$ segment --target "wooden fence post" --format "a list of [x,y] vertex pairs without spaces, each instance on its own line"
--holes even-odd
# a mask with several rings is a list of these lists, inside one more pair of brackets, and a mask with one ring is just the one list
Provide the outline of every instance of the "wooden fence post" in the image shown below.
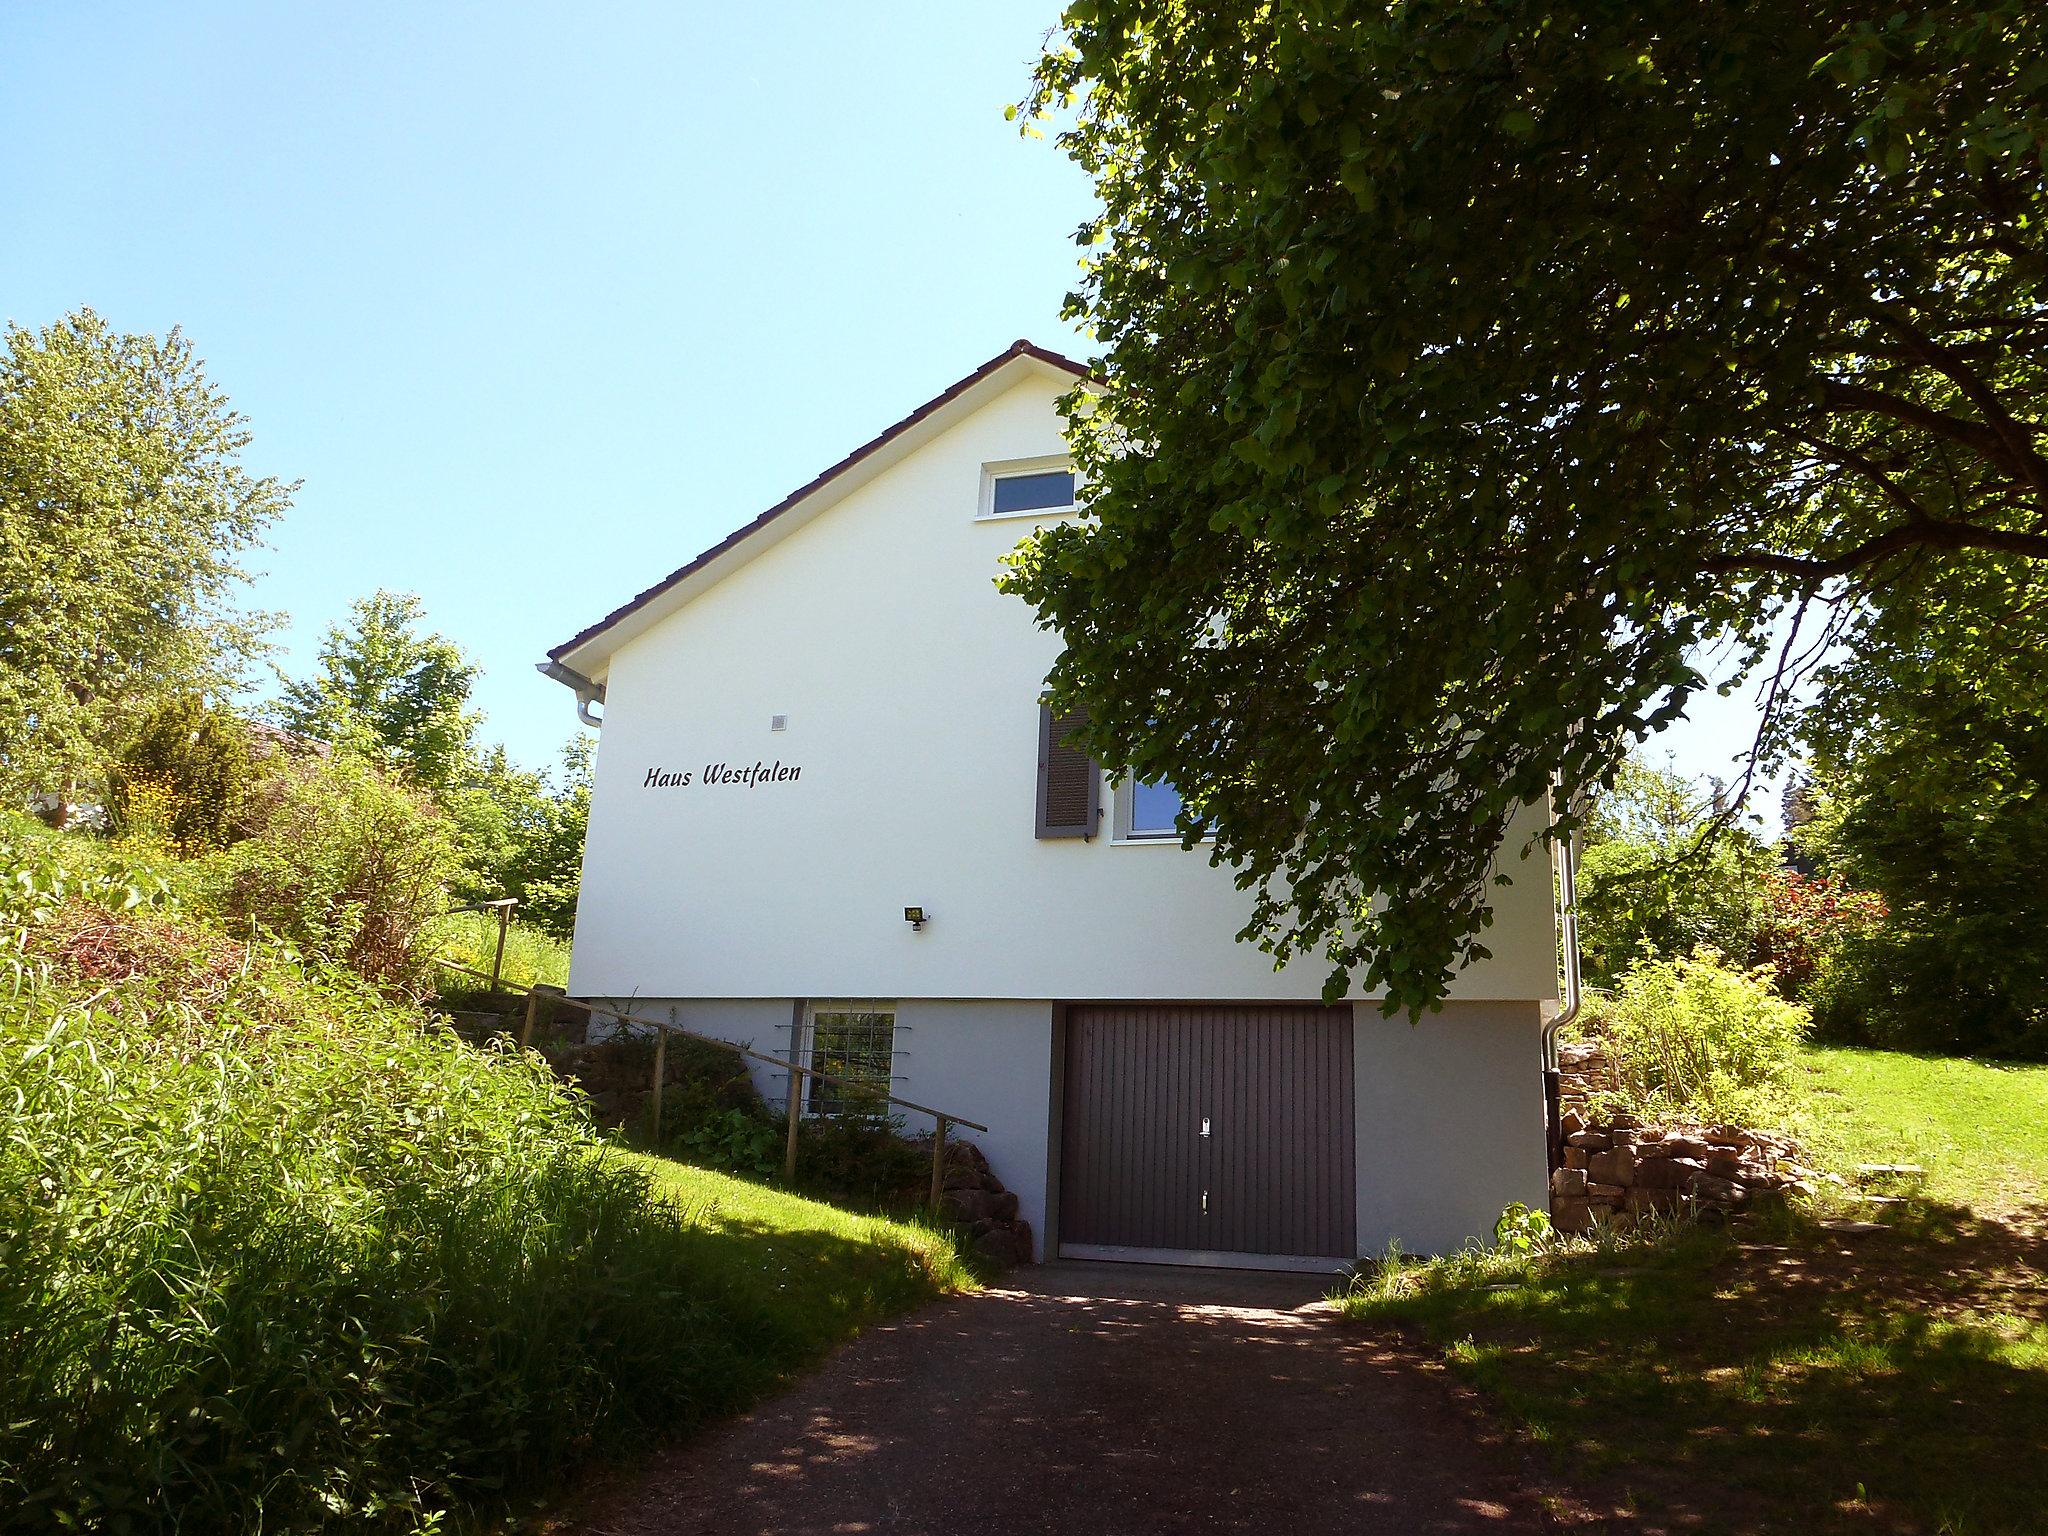
[[798,1136],[801,1112],[801,1076],[791,1063],[786,1104],[786,1135],[783,1174],[786,1183],[793,1182],[796,1169],[798,1150]]
[[519,1039],[519,1046],[522,1051],[530,1048],[536,1028],[538,1004],[538,995],[530,989],[527,995],[523,1021]]
[[929,1204],[932,1217],[937,1218],[943,1191],[943,1168],[948,1122],[948,1117],[939,1114],[935,1119],[933,1138],[933,1155]]
[[661,1136],[662,1101],[665,1075],[665,1049],[668,1030],[658,1027],[655,1052],[651,1101],[651,1144],[659,1147]]
[[511,908],[509,901],[497,905],[499,927],[490,985],[491,996],[495,997],[499,990]]

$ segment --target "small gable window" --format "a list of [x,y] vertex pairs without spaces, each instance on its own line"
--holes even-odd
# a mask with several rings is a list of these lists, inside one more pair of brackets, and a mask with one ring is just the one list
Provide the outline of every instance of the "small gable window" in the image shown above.
[[998,476],[995,480],[992,512],[998,515],[1019,512],[1070,508],[1074,503],[1074,473],[1070,469]]
[[1070,513],[1076,508],[1076,474],[1071,466],[1059,460],[1039,460],[986,466],[979,515],[989,517],[1057,516]]

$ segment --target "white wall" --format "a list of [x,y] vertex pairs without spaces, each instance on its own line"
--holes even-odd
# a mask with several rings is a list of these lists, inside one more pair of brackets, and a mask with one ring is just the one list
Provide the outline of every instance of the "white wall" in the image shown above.
[[[1047,1140],[1051,1119],[1053,1012],[1050,1002],[905,1001],[897,1011],[898,1095],[988,1125],[988,1132],[948,1132],[980,1144],[998,1178],[1019,1198],[1021,1216],[1030,1223],[1040,1258],[1046,1232]],[[930,1118],[900,1111],[911,1131],[929,1130]]]
[[[994,591],[1000,558],[1035,526],[1030,520],[976,521],[983,464],[1061,452],[1057,381],[1034,376],[1001,396],[622,647],[610,663],[570,988],[582,996],[1307,1000],[1319,996],[1324,968],[1311,962],[1277,974],[1265,954],[1234,940],[1250,904],[1203,852],[1111,841],[1034,839],[1039,688],[1059,646],[1021,602]],[[1549,861],[1539,858],[1504,892],[1488,942],[1497,956],[1456,979],[1458,998],[1542,998],[1555,993]],[[798,778],[754,786],[644,787],[650,768],[700,776],[707,762],[777,762],[799,767]],[[900,913],[921,904],[934,920],[914,934]]]
[[1540,1052],[1541,1019],[1535,1003],[1454,1003],[1412,1025],[1402,1016],[1386,1019],[1372,1005],[1357,1006],[1357,1055],[1358,1238],[1362,1254],[1374,1254],[1395,1242],[1412,1254],[1453,1251],[1472,1238],[1489,1239],[1501,1211],[1513,1200],[1546,1210],[1548,1178]]
[[[1031,1224],[1035,1245],[1045,1237],[1053,1039],[1051,1003],[926,1000],[901,1002],[896,1011],[893,1094],[988,1126],[987,1132],[951,1129],[948,1137],[977,1142],[1006,1187],[1018,1196],[1021,1216]],[[786,1059],[793,1008],[792,999],[681,999],[675,998],[606,999],[622,1012],[673,1022],[697,1032]],[[786,1103],[787,1074],[766,1063],[749,1062],[753,1083],[772,1108]],[[932,1117],[898,1109],[908,1133],[930,1132]]]

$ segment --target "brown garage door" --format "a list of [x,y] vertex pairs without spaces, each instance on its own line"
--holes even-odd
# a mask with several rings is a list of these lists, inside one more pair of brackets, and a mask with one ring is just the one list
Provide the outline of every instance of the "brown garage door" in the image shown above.
[[1351,1010],[1311,1005],[1076,1005],[1067,1012],[1059,1219],[1061,1252],[1070,1256],[1149,1258],[1355,1257],[1353,1034]]

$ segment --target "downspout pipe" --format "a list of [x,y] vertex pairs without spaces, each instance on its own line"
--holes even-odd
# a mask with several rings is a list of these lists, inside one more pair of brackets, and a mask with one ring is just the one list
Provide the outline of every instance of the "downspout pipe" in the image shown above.
[[605,699],[605,685],[593,681],[558,662],[550,661],[536,664],[535,670],[545,677],[571,688],[576,696],[577,718],[584,724],[594,729],[602,728],[602,716],[593,712],[593,705],[601,705]]
[[1562,1161],[1561,1092],[1558,1040],[1562,1030],[1575,1020],[1582,1008],[1582,973],[1576,900],[1579,850],[1578,834],[1574,829],[1559,846],[1560,926],[1564,976],[1564,1005],[1542,1030],[1541,1048],[1545,1090],[1547,1140],[1549,1169],[1554,1173]]

